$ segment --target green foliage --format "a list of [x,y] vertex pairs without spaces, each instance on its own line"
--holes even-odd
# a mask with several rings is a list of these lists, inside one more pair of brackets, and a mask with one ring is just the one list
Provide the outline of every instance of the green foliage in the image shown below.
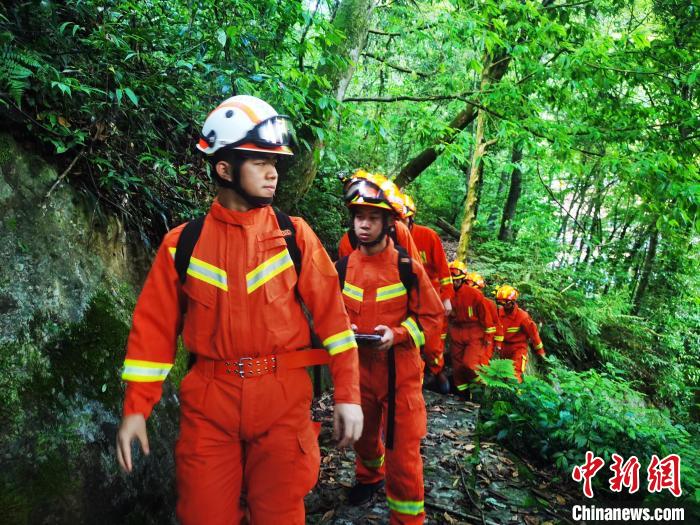
[[294,212],[312,224],[328,253],[335,259],[340,239],[347,230],[348,218],[348,212],[341,196],[341,185],[337,178],[333,175],[320,174],[314,181],[312,189],[298,204]]
[[[574,372],[562,366],[556,359],[549,358],[547,381],[527,374],[522,384],[517,383],[512,377],[512,362],[508,360],[494,360],[479,375],[490,392],[482,409],[483,431],[518,452],[556,466],[565,477],[569,476],[574,465],[583,464],[585,452],[589,449],[609,463],[614,452],[626,458],[637,456],[644,467],[655,453],[660,458],[673,453],[681,455],[683,492],[686,499],[692,499],[700,484],[700,458],[697,428],[690,430],[673,422],[668,413],[648,406],[644,395],[634,390],[617,369],[608,364],[603,371]],[[598,480],[597,490],[606,490],[607,478]]]

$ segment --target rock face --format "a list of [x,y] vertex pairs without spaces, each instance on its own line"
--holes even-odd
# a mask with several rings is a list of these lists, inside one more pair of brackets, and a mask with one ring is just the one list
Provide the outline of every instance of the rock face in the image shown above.
[[177,405],[173,394],[168,390],[158,414],[150,423],[151,446],[155,453],[128,479],[119,475],[112,452],[123,391],[119,375],[136,295],[150,256],[129,244],[123,227],[116,218],[105,218],[87,199],[62,182],[55,184],[60,175],[41,159],[25,151],[7,135],[0,135],[0,342],[0,507],[3,511],[2,523],[122,523],[135,520],[140,523],[169,523],[174,505],[172,446],[177,430]]

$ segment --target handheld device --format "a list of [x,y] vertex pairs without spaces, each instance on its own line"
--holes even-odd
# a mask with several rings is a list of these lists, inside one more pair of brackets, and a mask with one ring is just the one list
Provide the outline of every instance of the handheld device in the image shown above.
[[366,334],[356,333],[355,338],[358,343],[367,344],[379,344],[381,341],[381,336],[376,334]]

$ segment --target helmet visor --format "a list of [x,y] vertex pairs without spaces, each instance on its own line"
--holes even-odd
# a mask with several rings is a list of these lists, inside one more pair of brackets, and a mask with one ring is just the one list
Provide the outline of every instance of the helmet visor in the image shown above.
[[241,143],[250,142],[262,147],[274,147],[289,146],[291,141],[290,125],[288,117],[281,115],[277,115],[262,121],[249,131],[244,139],[240,141]]
[[461,280],[465,278],[465,275],[460,269],[456,268],[451,268],[450,270],[451,276],[453,280]]
[[344,192],[344,198],[345,202],[350,203],[357,197],[362,197],[362,200],[369,203],[382,203],[387,201],[381,189],[367,180],[361,179],[352,181],[346,188]]

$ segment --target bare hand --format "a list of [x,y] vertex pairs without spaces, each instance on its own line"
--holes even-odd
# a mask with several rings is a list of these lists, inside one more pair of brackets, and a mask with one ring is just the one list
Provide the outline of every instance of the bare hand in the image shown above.
[[450,316],[452,312],[452,308],[451,301],[449,298],[443,301],[443,305],[445,310],[445,314],[446,316]]
[[333,433],[333,438],[339,442],[337,447],[342,448],[352,445],[359,439],[362,433],[363,423],[363,413],[360,405],[343,403],[335,404],[333,419],[334,426]]
[[381,351],[389,349],[393,344],[394,340],[394,334],[392,330],[387,326],[383,325],[379,325],[374,328],[376,333],[382,336],[380,341],[376,348]]
[[145,417],[141,414],[132,414],[123,417],[120,427],[117,434],[116,449],[118,462],[123,471],[130,473],[133,469],[131,454],[131,443],[135,437],[138,439],[145,455],[150,453],[146,427]]
[[352,332],[357,332],[358,328],[356,324],[351,324],[351,329],[354,331]]

